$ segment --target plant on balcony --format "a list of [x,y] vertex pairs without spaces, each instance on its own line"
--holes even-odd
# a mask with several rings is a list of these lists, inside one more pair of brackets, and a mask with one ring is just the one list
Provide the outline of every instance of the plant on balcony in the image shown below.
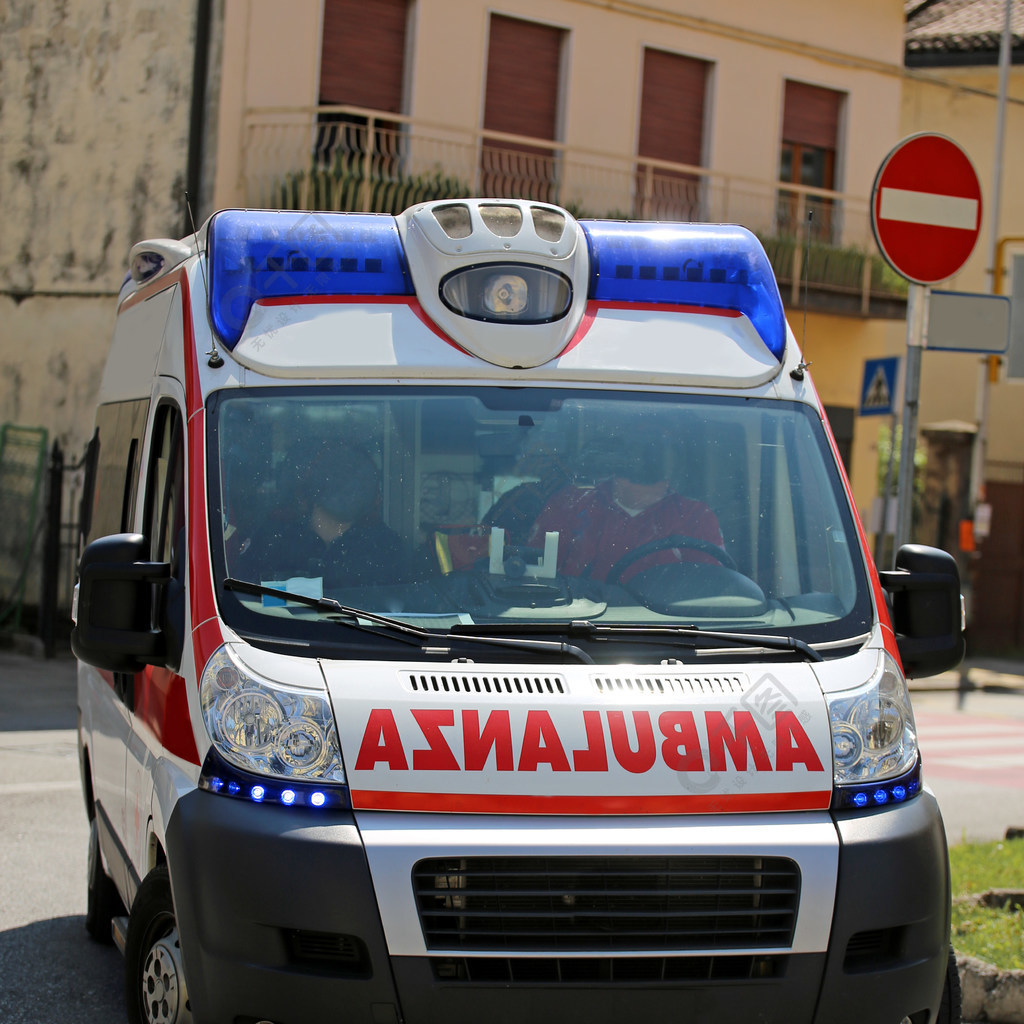
[[434,200],[470,197],[472,193],[467,185],[454,176],[444,174],[439,166],[428,172],[417,174],[407,174],[389,170],[376,161],[371,162],[370,175],[366,176],[363,161],[345,159],[327,166],[315,165],[305,170],[287,173],[271,190],[271,204],[281,209],[313,209],[346,212],[365,212],[397,214],[417,203]]
[[870,293],[874,296],[905,300],[907,293],[907,282],[892,270],[880,256],[855,247],[842,247],[819,241],[806,242],[791,235],[761,235],[760,238],[780,282],[792,282],[795,255],[798,245],[801,249],[800,272],[810,287],[855,295],[862,291],[865,260],[870,262]]

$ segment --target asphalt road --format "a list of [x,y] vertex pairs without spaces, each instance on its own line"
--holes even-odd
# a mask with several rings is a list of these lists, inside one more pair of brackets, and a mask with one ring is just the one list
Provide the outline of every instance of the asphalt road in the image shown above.
[[71,659],[37,660],[0,650],[0,939],[0,1020],[5,1024],[111,1024],[125,1019],[121,957],[114,947],[92,943],[85,932],[87,821],[81,794],[75,736],[75,667]]

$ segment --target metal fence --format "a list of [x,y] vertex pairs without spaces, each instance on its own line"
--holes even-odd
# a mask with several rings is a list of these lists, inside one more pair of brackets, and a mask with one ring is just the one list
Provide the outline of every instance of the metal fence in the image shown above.
[[69,626],[73,589],[81,547],[82,496],[90,492],[89,476],[93,468],[94,439],[76,461],[68,461],[58,440],[48,447],[47,430],[6,424],[0,427],[0,631],[11,633],[31,630],[41,639],[46,656],[53,656]]
[[30,576],[42,528],[41,499],[47,455],[47,433],[46,429],[4,424],[0,426],[0,628],[15,629],[20,628],[26,594],[31,593]]

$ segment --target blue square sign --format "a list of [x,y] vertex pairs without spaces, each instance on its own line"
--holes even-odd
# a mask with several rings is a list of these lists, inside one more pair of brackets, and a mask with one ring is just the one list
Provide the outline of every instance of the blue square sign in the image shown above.
[[897,381],[900,357],[884,358],[865,360],[859,411],[860,416],[881,415],[891,415],[894,410]]

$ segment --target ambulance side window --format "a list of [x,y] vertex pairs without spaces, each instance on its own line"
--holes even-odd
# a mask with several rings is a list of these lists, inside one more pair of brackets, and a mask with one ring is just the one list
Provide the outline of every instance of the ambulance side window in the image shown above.
[[91,512],[83,519],[84,541],[88,542],[98,537],[131,530],[139,468],[140,439],[144,430],[149,408],[149,398],[101,405],[97,411],[96,430],[91,445],[92,471],[87,494],[83,494],[83,504],[89,501]]
[[150,556],[155,561],[172,563],[172,570],[177,562],[179,538],[185,521],[184,508],[184,447],[181,414],[175,405],[167,403],[159,407],[156,414],[151,445],[143,533],[150,541]]

